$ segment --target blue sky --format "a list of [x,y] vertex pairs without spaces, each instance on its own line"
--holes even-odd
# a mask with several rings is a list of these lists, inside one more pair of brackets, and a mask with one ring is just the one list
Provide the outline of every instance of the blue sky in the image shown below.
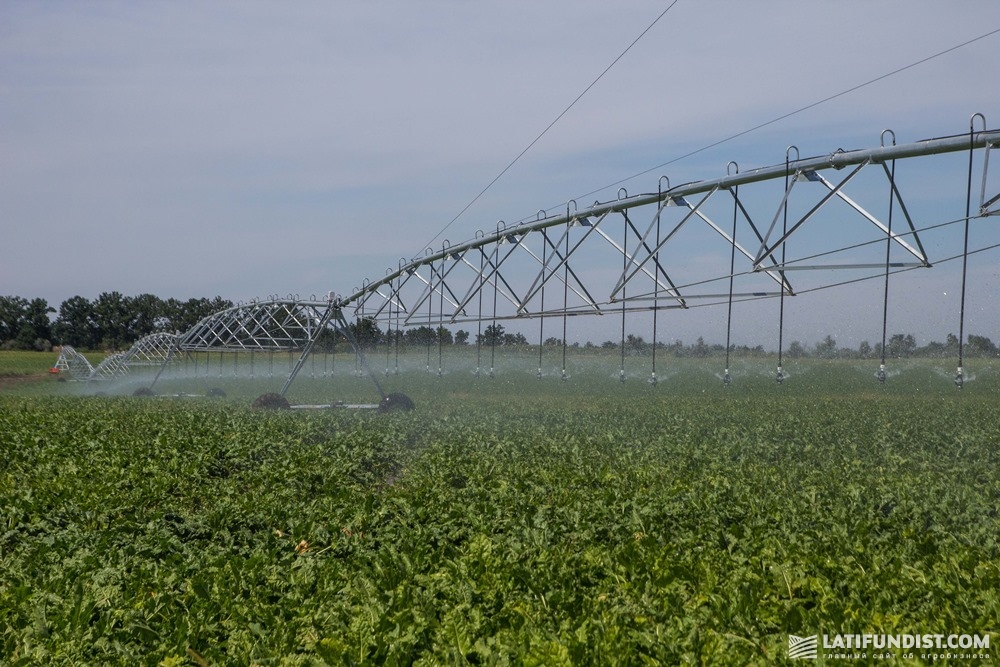
[[[668,2],[481,2],[425,1],[263,3],[5,2],[0,7],[0,293],[46,298],[55,306],[76,293],[92,299],[104,291],[179,297],[220,295],[236,300],[271,294],[345,292],[422,251],[426,244],[666,8]],[[991,0],[945,3],[915,0],[829,2],[682,0],[503,178],[443,234],[457,243],[502,220],[518,220],[653,167],[1000,27],[1000,5]],[[678,182],[720,176],[730,159],[747,168],[780,162],[789,143],[806,155],[877,145],[880,131],[891,126],[900,142],[963,132],[973,112],[985,113],[989,127],[999,126],[1000,33],[625,184],[631,192],[654,190],[659,172]],[[844,341],[870,336],[852,330],[851,296],[824,296],[800,307],[803,340],[831,327],[830,310],[847,309],[837,320]],[[931,288],[918,286],[899,304],[900,316],[917,311]],[[714,316],[680,323],[677,336],[689,339],[703,327],[717,327]],[[997,256],[985,254],[979,267],[988,286]],[[927,329],[921,336],[944,337],[916,316],[899,324]],[[982,300],[981,329],[996,330],[995,316]],[[951,277],[945,271],[921,280],[934,287]],[[590,197],[613,199],[618,185]]]

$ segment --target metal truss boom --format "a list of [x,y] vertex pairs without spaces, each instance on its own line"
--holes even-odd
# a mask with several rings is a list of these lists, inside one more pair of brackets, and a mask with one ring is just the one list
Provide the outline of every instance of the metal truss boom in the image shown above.
[[[406,261],[340,299],[342,305],[390,330],[418,326],[435,329],[445,324],[539,318],[564,318],[571,316],[646,313],[728,301],[791,296],[814,290],[829,270],[860,272],[933,266],[903,196],[908,182],[896,169],[897,161],[965,151],[983,153],[979,216],[994,215],[999,196],[990,197],[987,180],[990,151],[1000,145],[1000,130],[973,132],[903,144],[885,144],[886,130],[878,147],[801,158],[790,146],[783,164],[730,173],[731,162],[724,177],[674,185],[662,176],[655,191],[631,196],[621,187],[616,199],[581,208],[572,200],[558,213],[539,212],[534,219],[509,226],[503,222],[463,243],[443,242],[440,249],[427,248],[422,256]],[[881,259],[863,247],[880,241],[889,245]],[[886,199],[879,192],[888,189],[888,222],[878,218]],[[892,210],[900,211],[906,224],[891,227]],[[929,160],[923,160],[905,174],[912,179]],[[820,264],[808,259],[837,254],[831,263]],[[892,247],[905,254],[905,262],[892,256]],[[759,227],[753,219],[770,221],[770,227]],[[927,183],[919,181],[916,190],[923,195]],[[733,225],[717,223],[730,214]],[[825,277],[827,286],[840,282]],[[537,333],[543,339],[544,323]]]
[[[924,140],[907,144],[889,145],[850,151],[838,150],[826,155],[799,159],[787,163],[730,174],[719,178],[682,184],[659,192],[628,196],[604,203],[598,202],[587,208],[555,214],[510,228],[505,228],[415,259],[343,298],[343,303],[349,304],[365,300],[377,289],[416,269],[449,257],[462,257],[470,250],[502,242],[513,235],[522,236],[532,232],[650,205],[721,190],[732,190],[740,186],[781,178],[798,173],[810,175],[818,171],[870,164],[880,164],[896,160],[985,148],[988,161],[989,149],[1000,145],[1000,129],[976,132]],[[987,202],[985,198],[986,190],[984,173],[983,197],[985,209],[1000,200],[1000,194]]]

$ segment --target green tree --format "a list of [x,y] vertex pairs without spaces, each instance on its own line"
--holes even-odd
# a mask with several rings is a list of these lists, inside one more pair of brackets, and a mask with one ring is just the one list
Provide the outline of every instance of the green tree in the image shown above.
[[56,312],[54,308],[50,307],[44,298],[35,298],[29,302],[26,314],[26,322],[22,327],[22,332],[19,332],[19,338],[25,339],[28,344],[21,349],[33,349],[41,351],[51,349],[52,329],[52,321],[49,315]]
[[158,321],[164,312],[164,302],[157,296],[150,294],[142,294],[128,299],[129,313],[127,325],[132,342],[154,332]]
[[627,334],[625,341],[625,349],[627,354],[634,356],[644,354],[647,352],[649,346],[644,340],[642,336],[638,336],[633,334]]
[[405,336],[406,344],[412,346],[426,346],[434,344],[436,340],[434,329],[428,326],[421,326],[407,330]]
[[912,356],[916,348],[916,342],[914,337],[909,334],[894,334],[890,339],[887,348],[888,356],[895,358],[906,358]]
[[483,334],[477,334],[478,341],[481,345],[485,346],[502,345],[504,340],[505,330],[502,324],[492,324],[484,328]]
[[691,349],[691,353],[693,356],[702,358],[709,356],[710,349],[704,340],[700,335]]
[[29,303],[25,298],[14,296],[0,297],[0,345],[9,342],[16,338],[28,317],[28,309]]
[[98,344],[97,334],[92,303],[84,297],[78,295],[62,301],[54,327],[55,340],[59,343],[83,349],[94,349]]
[[830,359],[837,357],[837,344],[835,339],[831,335],[827,335],[824,339],[816,344],[815,351],[817,357]]
[[35,349],[43,350],[51,347],[52,324],[48,314],[56,312],[43,298],[36,298],[29,301],[22,297],[11,296],[9,297],[0,297],[0,341],[4,346],[27,350]]
[[99,345],[106,349],[126,349],[136,338],[132,338],[129,329],[129,322],[131,309],[128,298],[116,291],[101,293],[93,303],[93,319],[96,330],[96,337]]
[[450,345],[454,343],[454,338],[451,332],[447,328],[440,326],[435,330],[436,337],[435,341],[443,344]]
[[369,349],[376,346],[382,339],[382,332],[373,318],[359,318],[353,323],[348,324],[348,328],[360,347],[364,349]]
[[988,337],[970,334],[967,340],[967,349],[970,354],[987,356],[991,356],[997,354],[997,348]]
[[505,333],[501,344],[514,346],[515,345],[528,345],[529,342],[523,333],[518,333],[514,334],[510,333]]

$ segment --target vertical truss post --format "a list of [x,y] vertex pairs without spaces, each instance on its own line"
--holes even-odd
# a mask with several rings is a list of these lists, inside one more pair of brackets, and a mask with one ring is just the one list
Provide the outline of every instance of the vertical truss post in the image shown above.
[[[497,308],[497,300],[499,288],[497,281],[495,279],[492,281],[494,288],[492,310],[492,321],[490,329],[491,335],[491,362],[489,374],[490,378],[495,378],[495,355],[497,339],[497,326],[496,322]],[[506,230],[506,223],[500,219],[496,226],[496,239],[494,249],[494,259],[490,262],[495,272],[498,268],[498,263],[495,261],[499,254],[501,225]]]
[[[482,323],[482,303],[483,273],[485,269],[485,261],[486,255],[480,246],[479,250],[480,256],[480,264],[478,276],[478,283],[477,296],[478,300],[477,319],[476,356],[476,362],[475,377],[479,377],[481,373]],[[477,231],[477,237],[483,232]]]
[[[396,304],[395,330],[394,337],[394,374],[399,376],[399,347],[401,342],[402,334],[400,326],[400,315],[404,305],[400,299],[400,291],[404,282],[400,274],[396,279],[396,286],[395,290]],[[399,261],[399,267],[401,268],[404,261],[402,257]]]
[[[649,383],[654,386],[658,386],[657,365],[659,290],[659,281],[657,275],[654,279],[653,317],[652,336],[652,351],[651,372]],[[661,236],[661,213],[663,206],[658,204],[655,217],[656,235],[656,250],[654,258],[654,265],[658,268],[660,263],[659,252]],[[658,199],[663,197],[662,185],[665,178],[667,182],[667,189],[670,189],[669,177],[661,176],[657,184]]]
[[[890,264],[892,237],[892,222],[895,185],[894,181],[895,171],[895,161],[893,159],[889,173],[890,186],[888,220],[887,218],[885,265],[883,303],[882,334],[881,357],[879,369],[876,375],[879,384],[885,384],[887,378],[886,361],[887,321],[889,286]],[[895,145],[895,133],[888,129],[882,132],[882,141],[884,146],[884,138],[888,132],[892,137],[892,144]]]
[[[785,194],[782,202],[781,209],[783,220],[783,235],[781,241],[781,266],[784,267],[786,260],[786,250],[785,243],[788,236],[787,219],[787,212],[788,200],[794,180],[789,184],[789,177],[790,153],[793,148],[796,153],[796,162],[800,158],[797,146],[790,146],[786,149],[785,172]],[[779,299],[779,333],[778,364],[775,379],[778,384],[782,384],[786,376],[783,369],[783,329],[785,290],[782,288]],[[784,271],[782,267],[780,274],[784,283]],[[771,228],[773,229],[776,219],[772,223]]]
[[[570,217],[569,202],[567,202],[567,216],[566,225],[563,268],[564,268],[563,280],[564,284],[563,296],[562,341],[562,357],[561,380],[565,382],[568,378],[566,367],[567,338],[568,296],[568,283],[569,273],[568,269],[569,249],[569,234],[573,223]],[[576,209],[576,202],[572,200],[571,201]]]
[[[729,387],[733,379],[730,373],[730,357],[733,291],[734,283],[737,223],[740,206],[739,199],[739,186],[737,185],[731,191],[734,199],[730,265],[729,286],[727,312],[726,353],[725,368],[723,378],[724,386]],[[732,160],[727,166],[727,176],[729,172],[729,167],[734,166],[737,174],[739,170],[738,164]]]
[[536,375],[537,379],[541,380],[543,375],[542,368],[542,363],[544,343],[544,324],[545,302],[545,279],[544,274],[547,262],[547,248],[548,244],[547,229],[542,228],[542,235],[543,239],[542,250],[541,286],[540,299],[539,322],[539,343],[538,366]]
[[[430,374],[431,347],[433,340],[432,316],[433,294],[433,281],[435,277],[435,272],[433,262],[431,260],[428,267],[430,271],[430,277],[427,284],[428,288],[427,307],[427,311],[428,315],[426,329],[432,334],[427,336],[426,353],[425,372]],[[430,248],[425,249],[425,255],[429,254]]]
[[[619,383],[625,383],[625,357],[626,299],[626,286],[624,281],[621,286],[622,309],[621,314],[620,356]],[[627,211],[623,210],[623,276],[624,276],[627,270],[629,260],[628,253],[628,233],[629,223]],[[621,187],[617,193],[620,200],[623,194],[627,198],[627,191]]]
[[[441,257],[441,265],[439,271],[439,318],[437,334],[438,352],[438,357],[437,378],[443,377],[443,337],[444,331],[443,322],[444,314],[445,264],[448,256],[446,254]],[[446,238],[442,243],[442,251],[444,252],[451,244]]]
[[972,178],[973,168],[973,158],[975,146],[974,139],[974,124],[977,117],[982,118],[985,131],[985,117],[978,112],[971,117],[969,127],[969,154],[967,192],[964,226],[964,236],[960,306],[960,315],[958,345],[958,365],[954,381],[957,388],[962,390],[965,380],[963,366],[966,287],[967,281],[968,249],[971,208]]
[[387,301],[388,311],[385,341],[386,345],[385,376],[389,377],[389,369],[392,345],[392,336],[394,335],[391,328],[393,323],[393,300],[395,296],[392,292],[392,286],[390,281],[389,288],[389,300]]

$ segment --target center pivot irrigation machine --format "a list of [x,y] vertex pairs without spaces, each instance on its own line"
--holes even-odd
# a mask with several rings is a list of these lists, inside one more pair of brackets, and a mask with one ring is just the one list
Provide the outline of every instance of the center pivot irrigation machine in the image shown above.
[[[881,286],[881,360],[874,377],[883,384],[887,378],[886,343],[891,275],[955,260],[961,262],[958,361],[953,383],[960,389],[968,378],[963,366],[967,277],[970,255],[1000,247],[1000,242],[970,249],[970,223],[1000,213],[1000,182],[989,171],[990,152],[1000,145],[1000,130],[985,130],[985,117],[975,114],[966,133],[897,145],[893,131],[884,130],[877,147],[802,158],[792,145],[779,165],[743,171],[731,161],[722,177],[675,185],[664,175],[653,191],[632,196],[622,187],[616,199],[583,207],[570,200],[562,210],[509,225],[501,221],[465,242],[427,249],[421,257],[405,259],[344,297],[330,294],[324,299],[275,298],[238,305],[207,317],[185,333],[152,335],[94,368],[70,348],[64,348],[57,365],[80,380],[114,380],[128,375],[137,365],[159,365],[151,389],[167,366],[182,361],[198,363],[216,351],[248,355],[251,374],[276,353],[289,353],[290,367],[276,396],[283,398],[321,337],[333,332],[349,340],[356,356],[358,373],[369,376],[381,401],[353,407],[410,408],[413,403],[403,394],[385,393],[344,315],[396,332],[386,338],[386,376],[391,375],[389,349],[399,343],[399,331],[420,326],[441,332],[446,325],[469,323],[475,326],[476,375],[495,376],[498,322],[537,319],[538,377],[542,377],[544,343],[553,340],[561,346],[560,377],[565,380],[568,318],[589,315],[620,318],[622,356],[618,379],[625,381],[625,321],[642,313],[654,337],[649,384],[658,383],[656,354],[661,312],[707,306],[726,307],[726,361],[720,379],[731,384],[730,357],[734,302],[777,299],[778,361],[773,377],[779,384],[788,377],[783,365],[786,297],[872,279]],[[437,375],[442,375],[442,336],[437,336]],[[557,327],[562,336],[546,339],[546,325]],[[428,342],[426,369],[432,371],[431,346]]]

